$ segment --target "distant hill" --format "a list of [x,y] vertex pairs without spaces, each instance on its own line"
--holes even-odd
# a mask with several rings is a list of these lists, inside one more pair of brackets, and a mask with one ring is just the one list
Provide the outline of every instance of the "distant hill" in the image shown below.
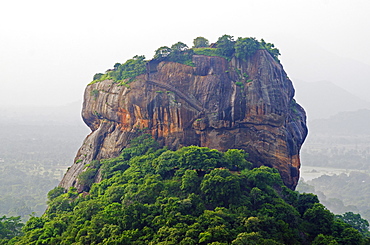
[[314,82],[307,82],[297,79],[293,79],[294,84],[296,93],[296,98],[297,102],[301,104],[306,111],[308,120],[311,121],[317,119],[328,118],[340,112],[347,111],[355,111],[361,109],[370,109],[370,103],[362,99],[342,88],[338,86],[331,82],[326,81]]
[[370,129],[369,125],[370,119],[370,109],[361,109],[361,110],[345,112],[341,112],[337,114],[326,119],[321,119],[313,120],[310,124],[310,129],[315,133],[335,135],[349,135],[354,136],[359,135],[363,136],[366,135],[370,135]]
[[357,170],[370,170],[370,130],[369,126],[370,116],[370,110],[366,109],[349,112],[342,112],[327,119],[321,119],[313,120],[309,125],[309,135],[302,148],[301,154],[302,164],[306,166],[315,166],[337,168]]
[[[284,35],[282,37],[275,39],[276,44],[280,49],[284,55],[281,58],[282,62],[290,77],[312,82],[323,81],[330,81],[356,96],[369,102],[368,92],[370,89],[370,65],[356,60],[335,54],[327,50],[324,45],[331,45],[322,43],[318,44],[309,42],[305,40],[297,38],[289,38],[289,41]],[[331,96],[328,94],[323,94],[326,96]],[[319,98],[316,95],[314,99]],[[296,87],[298,92],[299,87]]]
[[1,115],[0,120],[0,124],[11,124],[34,125],[48,125],[52,124],[65,125],[81,125],[86,128],[87,128],[83,122],[81,117],[81,113],[82,101],[77,101],[72,103],[61,106],[38,106],[40,107],[32,106],[26,106],[22,107],[18,106],[10,107],[4,107],[0,106],[0,111]]
[[39,163],[48,162],[52,162],[60,164],[68,164],[73,161],[76,150],[86,134],[89,132],[89,128],[83,123],[80,114],[81,103],[77,102],[66,106],[54,107],[28,107],[0,108],[1,117],[0,118],[0,158],[4,159],[8,162],[20,162],[29,163],[36,160]]

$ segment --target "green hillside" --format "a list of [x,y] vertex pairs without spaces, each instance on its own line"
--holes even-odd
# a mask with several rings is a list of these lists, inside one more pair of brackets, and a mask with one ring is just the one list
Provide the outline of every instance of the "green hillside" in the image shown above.
[[[63,188],[56,188],[49,192],[49,208],[43,216],[31,218],[23,228],[23,235],[3,242],[9,244],[214,244],[365,244],[366,238],[357,230],[337,218],[320,203],[314,194],[300,194],[285,187],[276,169],[265,167],[250,169],[251,165],[246,159],[248,155],[240,150],[232,149],[224,153],[206,148],[192,146],[173,151],[161,148],[154,140],[145,135],[132,141],[131,147],[124,149],[119,158],[103,160],[92,164],[79,176],[79,180],[89,184],[99,174],[104,179],[99,183],[92,184],[91,188],[80,194],[72,187],[66,194]],[[366,221],[365,228],[369,228]]]

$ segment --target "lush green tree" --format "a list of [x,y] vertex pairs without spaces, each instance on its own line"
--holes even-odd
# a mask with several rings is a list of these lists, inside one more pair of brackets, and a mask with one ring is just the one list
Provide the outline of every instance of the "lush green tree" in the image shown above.
[[100,80],[101,78],[104,74],[102,73],[97,73],[93,76],[93,80]]
[[251,233],[251,232],[255,232],[261,235],[265,238],[271,239],[284,242],[286,244],[291,243],[298,242],[292,233],[294,234],[294,229],[289,228],[289,224],[277,218],[264,215],[261,215],[257,217],[252,216],[246,219],[244,225],[247,231]]
[[118,69],[121,65],[120,63],[115,63],[114,68],[114,69]]
[[81,173],[78,176],[78,183],[82,186],[83,186],[84,191],[89,191],[92,184],[94,183],[95,179],[96,176],[100,166],[101,165],[99,161],[92,161],[90,164],[86,165],[85,166],[85,170]]
[[351,227],[343,230],[343,231],[339,240],[340,244],[347,245],[361,245],[363,240],[361,233],[357,232],[359,231]]
[[200,185],[201,178],[199,178],[197,172],[194,170],[187,169],[182,177],[182,180],[181,189],[189,193],[199,193],[200,187],[199,189]]
[[125,193],[125,186],[121,185],[113,185],[109,187],[108,188],[105,193],[106,198],[108,202],[113,203],[121,203],[123,197]]
[[249,232],[251,233],[244,232],[244,233],[239,233],[236,239],[232,241],[232,245],[246,245],[244,244],[253,245],[282,245],[282,243],[280,243],[271,239],[266,239],[262,237],[262,235],[257,232]]
[[226,207],[230,204],[234,204],[238,201],[241,194],[239,178],[235,175],[231,174],[229,170],[225,169],[213,169],[210,173],[205,175],[201,184],[201,191],[205,194],[207,202],[212,205],[222,206]]
[[177,152],[171,151],[165,151],[157,158],[153,161],[153,165],[156,169],[156,173],[160,174],[161,176],[165,178],[170,177],[174,174],[175,170],[175,168],[179,168],[179,155]]
[[321,204],[319,203],[315,203],[312,208],[306,210],[306,211],[303,216],[304,221],[308,221],[307,226],[308,231],[313,235],[313,237],[317,236],[319,234],[329,235],[333,232],[334,220],[334,215]]
[[178,43],[173,44],[171,47],[172,52],[182,52],[187,50],[188,48],[188,47],[185,43],[181,42],[176,42]]
[[60,187],[55,187],[55,188],[48,192],[47,197],[48,195],[48,200],[51,201],[55,198],[65,193],[67,191],[64,188],[59,186]]
[[[131,191],[125,194],[124,200],[129,201],[136,201],[140,203],[154,203],[156,199],[159,194],[163,189],[164,186],[159,176],[157,175],[152,175],[148,174],[137,184],[133,182],[125,188],[130,188]],[[141,182],[142,182],[142,184],[138,184]]]
[[252,208],[255,210],[260,209],[261,205],[265,203],[270,199],[268,195],[263,191],[257,187],[253,187],[250,192],[249,195],[251,200]]
[[102,176],[104,179],[108,179],[112,177],[113,177],[113,175],[118,173],[119,172],[124,172],[129,166],[127,160],[124,160],[124,159],[121,154],[119,157],[110,159],[104,159],[101,161],[102,165],[101,170]]
[[159,48],[155,51],[154,59],[156,59],[160,60],[164,59],[170,55],[172,51],[172,49],[167,46],[163,46]]
[[136,156],[141,156],[150,153],[154,152],[160,148],[160,147],[159,143],[152,138],[151,135],[147,134],[143,134],[139,136],[130,141],[130,146],[126,148],[122,151],[121,156],[123,160],[128,160]]
[[248,180],[251,184],[253,187],[257,187],[261,189],[265,189],[269,186],[271,186],[275,184],[282,185],[283,185],[280,175],[276,169],[267,167],[268,166],[261,166],[260,168],[256,168],[246,172],[245,172],[241,174],[245,174]]
[[227,35],[226,34],[218,38],[218,41],[216,42],[217,46],[218,52],[221,56],[224,56],[230,58],[232,57],[235,51],[234,45],[235,47],[235,42],[233,38],[233,36]]
[[311,193],[301,193],[303,194],[299,194],[297,204],[297,209],[300,213],[302,216],[306,211],[307,209],[312,208],[315,203],[319,203],[319,200],[317,196]]
[[193,50],[188,49],[188,47],[185,43],[181,42],[177,42],[171,46],[171,52],[166,60],[174,62],[182,63],[182,64],[194,66],[194,65],[192,62]]
[[202,37],[198,37],[194,39],[193,42],[193,48],[198,48],[207,47],[209,46],[209,42],[206,38]]
[[263,48],[267,50],[276,61],[280,61],[278,60],[278,56],[280,55],[280,53],[279,49],[275,48],[274,44],[270,43],[266,43],[263,38],[262,40],[261,38],[260,44],[261,48]]
[[146,71],[146,65],[145,56],[141,55],[135,55],[133,58],[128,60],[124,63],[123,64],[117,63],[114,66],[114,70],[108,70],[106,74],[100,75],[96,77],[94,75],[94,80],[101,81],[101,80],[110,79],[115,81],[116,82],[124,82],[121,80],[126,80],[127,78],[129,83],[130,82],[137,76],[145,73]]
[[21,219],[20,216],[16,217],[11,216],[11,217],[2,216],[1,218],[0,216],[0,240],[5,240],[12,239],[12,238],[21,234],[21,228],[23,227],[23,223],[21,223]]
[[336,239],[332,236],[328,235],[319,234],[314,240],[312,243],[314,245],[337,245],[339,244]]
[[235,56],[240,59],[246,60],[250,57],[254,55],[259,48],[260,46],[259,41],[254,38],[238,38],[235,44]]
[[248,155],[244,150],[236,149],[228,149],[224,154],[224,156],[225,162],[230,163],[229,168],[232,169],[236,168],[238,170],[249,169],[252,167],[252,163],[249,162],[245,159],[249,156]]
[[131,80],[135,77],[146,72],[146,65],[145,56],[141,55],[142,56],[137,55],[130,59],[128,60],[123,64],[118,67],[117,71],[120,72],[120,76],[116,79],[120,80],[125,79],[129,79]]
[[71,211],[72,207],[70,201],[67,197],[67,194],[63,194],[63,195],[57,197],[53,199],[53,201],[49,203],[49,206],[47,210],[46,209],[46,214],[49,215],[53,216],[53,214],[57,213],[68,212],[66,211]]
[[212,150],[208,148],[204,147],[192,146],[182,148],[179,152],[180,154],[179,160],[181,168],[208,171],[217,167],[221,167],[223,161],[222,157],[222,153],[216,150]]
[[369,223],[367,220],[363,219],[362,219],[360,214],[355,214],[352,212],[347,212],[342,215],[336,215],[335,217],[340,220],[341,220],[357,230],[364,235],[369,236]]
[[45,216],[41,217],[31,216],[30,218],[22,229],[23,232],[26,232],[31,231],[37,229],[39,229],[43,227],[47,219],[46,220]]
[[176,62],[181,63],[187,65],[193,65],[192,60],[193,51],[188,49],[188,47],[185,43],[181,42],[178,42],[174,44],[170,48],[166,46],[161,47],[155,51],[154,59],[158,60],[162,60]]

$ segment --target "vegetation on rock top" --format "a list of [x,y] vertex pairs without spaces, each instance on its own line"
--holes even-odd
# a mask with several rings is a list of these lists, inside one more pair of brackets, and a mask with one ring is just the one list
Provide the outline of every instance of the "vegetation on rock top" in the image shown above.
[[136,76],[140,75],[145,73],[146,69],[146,65],[145,56],[140,56],[136,55],[131,59],[127,60],[126,62],[122,64],[118,63],[115,64],[113,70],[108,70],[105,74],[101,73],[98,73],[94,75],[93,80],[90,84],[106,80],[112,80],[117,83],[123,85],[132,81],[133,81]]
[[[162,46],[156,50],[153,59],[161,61],[169,61],[176,62],[191,66],[196,66],[192,61],[193,54],[199,55],[218,56],[230,60],[234,57],[245,60],[252,56],[259,49],[267,50],[276,61],[278,61],[279,51],[273,44],[267,43],[262,39],[259,41],[252,37],[244,38],[240,37],[234,41],[234,37],[229,35],[224,35],[219,38],[215,44],[210,45],[207,39],[203,37],[198,37],[193,40],[193,47],[189,48],[184,42],[177,42],[170,47],[166,46]],[[111,80],[122,85],[126,85],[134,80],[135,77],[145,73],[146,69],[146,65],[145,56],[139,56],[137,55],[122,64],[118,63],[114,64],[114,69],[107,70],[106,73],[98,73],[94,75],[93,80],[90,84],[106,80]]]

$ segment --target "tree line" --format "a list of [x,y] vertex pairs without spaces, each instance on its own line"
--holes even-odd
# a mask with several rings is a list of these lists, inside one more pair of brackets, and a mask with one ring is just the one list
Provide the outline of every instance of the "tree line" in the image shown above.
[[[49,207],[42,217],[31,217],[22,229],[22,234],[11,238],[4,238],[3,244],[214,244],[365,244],[370,241],[359,229],[368,230],[368,223],[364,222],[352,226],[348,223],[359,217],[346,216],[337,217],[323,206],[315,195],[292,191],[284,185],[277,170],[267,167],[252,168],[252,164],[248,160],[248,154],[241,150],[231,149],[226,152],[221,152],[203,147],[191,146],[174,151],[163,148],[148,135],[144,135],[131,142],[130,147],[124,149],[118,158],[106,159],[88,166],[87,169],[100,169],[103,179],[100,183],[93,183],[82,193],[78,193],[74,187],[68,190],[58,187],[48,193]],[[98,171],[82,178],[94,178]]]
[[[279,50],[271,43],[266,43],[262,38],[259,42],[255,37],[248,37],[244,38],[240,37],[235,40],[233,36],[227,35],[226,34],[218,38],[219,39],[214,44],[210,44],[208,39],[201,37],[194,38],[192,48],[180,41],[170,46],[162,46],[156,50],[153,59],[160,61],[170,61],[180,63],[191,66],[196,66],[192,61],[193,54],[213,56],[218,56],[230,60],[234,57],[239,59],[246,60],[255,54],[257,50],[262,49],[267,50],[276,61],[279,61],[278,57],[280,54]],[[106,70],[106,73],[97,73],[94,75],[93,80],[90,84],[106,80],[112,80],[116,83],[127,86],[137,76],[145,73],[146,69],[146,63],[145,56],[141,55],[137,55],[123,63],[116,63],[113,69]]]

